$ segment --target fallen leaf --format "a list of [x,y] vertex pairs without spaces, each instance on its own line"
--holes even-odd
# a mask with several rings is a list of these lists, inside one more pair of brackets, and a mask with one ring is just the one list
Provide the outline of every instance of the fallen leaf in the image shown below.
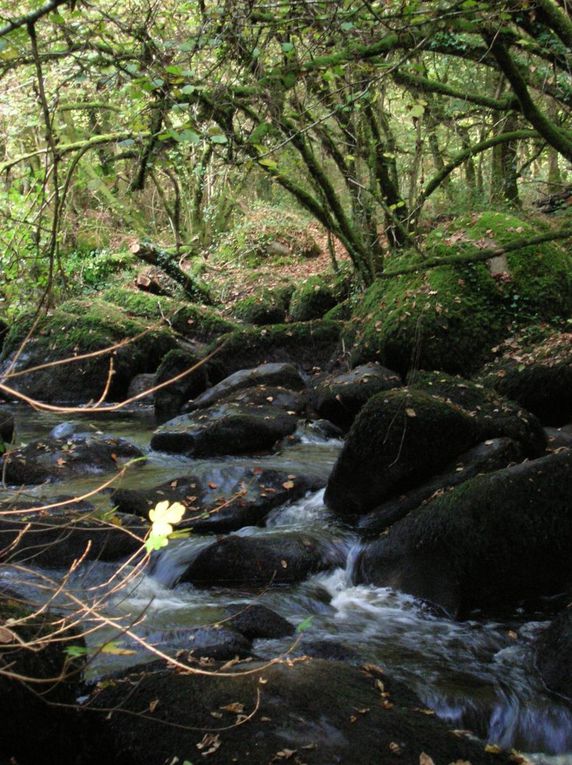
[[236,714],[240,714],[244,712],[244,704],[238,702],[234,702],[220,707],[221,710]]
[[149,712],[152,713],[154,712],[157,707],[159,703],[159,699],[157,698],[155,699],[149,703]]
[[435,764],[433,760],[427,753],[423,752],[422,752],[419,757],[419,765],[435,765]]
[[411,418],[417,417],[416,412],[413,408],[406,408],[406,415]]
[[484,748],[485,752],[495,754],[503,753],[501,752],[503,751],[501,747],[495,744],[487,744]]
[[396,742],[390,742],[388,746],[389,750],[394,754],[401,754],[402,752],[402,748],[400,744]]
[[283,484],[282,485],[284,489],[289,490],[293,489],[295,485],[293,481],[291,480],[290,480],[283,482]]
[[196,746],[201,752],[202,756],[208,756],[216,752],[220,748],[221,744],[220,736],[217,734],[205,734],[201,742],[197,743]]
[[16,636],[14,632],[3,626],[0,626],[0,643],[4,644],[11,643],[15,640]]

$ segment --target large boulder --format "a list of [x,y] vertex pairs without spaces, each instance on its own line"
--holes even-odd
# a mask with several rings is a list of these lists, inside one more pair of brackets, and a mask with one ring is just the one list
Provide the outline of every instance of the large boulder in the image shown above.
[[159,502],[166,500],[183,504],[186,513],[178,528],[189,528],[196,532],[224,532],[238,530],[244,526],[261,525],[272,509],[301,497],[308,491],[315,491],[324,486],[325,481],[316,476],[271,469],[245,467],[231,464],[225,464],[216,468],[211,466],[207,473],[199,476],[183,476],[147,490],[119,489],[112,493],[111,500],[119,511],[147,517],[150,510]]
[[547,443],[547,436],[536,416],[498,393],[493,389],[478,382],[440,372],[414,372],[409,381],[409,387],[426,391],[464,409],[477,421],[482,439],[508,438],[520,443],[528,457],[538,457],[544,453]]
[[187,300],[178,300],[166,297],[147,294],[140,291],[118,287],[110,287],[103,294],[103,298],[114,305],[119,306],[130,315],[139,319],[159,323],[166,322],[178,334],[193,343],[203,343],[212,341],[221,335],[233,330],[236,325],[220,316],[218,312],[210,308],[192,303]]
[[155,431],[151,440],[151,449],[161,451],[185,454],[189,456],[207,456],[265,451],[272,449],[277,442],[295,431],[297,422],[296,416],[269,406],[263,406],[253,409],[245,405],[223,403],[207,409],[181,415],[167,422]]
[[123,438],[89,433],[73,433],[66,437],[49,437],[32,442],[22,447],[10,449],[0,456],[0,463],[6,481],[11,484],[36,484],[48,481],[61,481],[77,475],[88,474],[96,475],[119,470],[127,461],[144,458],[141,450]]
[[170,670],[158,663],[137,668],[100,686],[86,703],[89,709],[113,710],[108,717],[114,744],[130,763],[133,759],[141,765],[162,765],[176,757],[180,761],[197,761],[197,754],[213,765],[228,765],[233,762],[260,765],[276,762],[306,763],[314,765],[392,765],[397,761],[402,764],[469,762],[473,765],[504,765],[509,762],[507,754],[486,752],[483,744],[466,737],[452,735],[446,724],[424,709],[418,698],[378,668],[370,665],[362,669],[328,661],[306,660],[270,665],[243,663],[223,674],[202,675]]
[[[0,363],[0,375],[8,374],[4,384],[35,399],[51,402],[83,403],[93,400],[97,401],[106,393],[106,400],[115,401],[126,397],[130,382],[136,374],[155,371],[162,357],[177,344],[175,337],[171,330],[150,328],[147,322],[129,315],[118,307],[99,300],[70,300],[33,326],[34,317],[23,317],[13,325],[6,339]],[[22,343],[33,327],[32,337],[19,352]],[[111,349],[95,356],[89,354]]]
[[[354,311],[352,324],[345,330],[346,344],[353,344],[353,362],[377,361],[405,375],[410,368],[436,369],[463,374],[477,369],[489,355],[491,347],[502,337],[505,325],[505,310],[497,285],[483,263],[441,267],[376,281],[368,289]],[[409,253],[395,259],[395,269],[417,266],[423,269],[423,259]]]
[[229,535],[200,550],[179,579],[183,582],[190,582],[196,586],[240,586],[255,587],[277,585],[302,581],[314,573],[344,564],[345,550],[332,544],[322,542],[312,536],[296,533],[284,533],[267,536],[247,536]]
[[360,515],[372,509],[391,496],[408,490],[442,469],[457,456],[480,441],[477,421],[461,408],[422,391],[403,389],[396,389],[374,395],[365,405],[355,420],[330,477],[325,495],[325,503],[335,512],[344,516]]
[[288,363],[266,363],[251,369],[243,369],[234,373],[207,390],[196,396],[189,407],[191,409],[208,407],[222,399],[226,399],[241,390],[259,386],[276,386],[288,389],[297,390],[305,388],[305,382],[295,366]]
[[564,592],[572,580],[572,558],[569,553],[572,534],[572,514],[570,510],[570,497],[572,493],[572,451],[567,450],[474,478],[434,499],[391,527],[387,535],[365,547],[355,564],[354,581],[391,586],[436,604],[453,614],[464,613],[474,608],[491,608],[515,604],[525,599]]
[[565,425],[572,422],[572,333],[551,330],[547,327],[538,327],[528,329],[510,338],[499,347],[499,357],[484,368],[480,376],[482,382],[494,388],[502,395],[514,400],[534,414],[545,424],[555,426]]
[[[557,244],[549,242],[520,249],[484,263],[460,263],[425,270],[423,257],[410,252],[391,258],[387,272],[419,267],[418,271],[376,281],[368,290],[354,312],[355,324],[350,338],[355,340],[354,358],[361,360],[376,360],[404,374],[410,368],[436,369],[465,375],[478,369],[491,355],[493,346],[508,333],[511,323],[536,317],[547,319],[570,316],[572,309],[572,255]],[[477,255],[485,248],[499,247],[540,233],[537,225],[505,212],[489,211],[454,219],[432,230],[425,244],[426,254],[436,258]]]
[[237,631],[250,640],[259,639],[277,639],[293,635],[295,631],[295,627],[281,615],[262,605],[255,603],[246,605],[232,605],[227,608],[231,615],[224,620],[225,625]]
[[403,385],[401,378],[398,374],[377,364],[372,363],[359,366],[348,372],[330,375],[318,382],[313,390],[312,399],[313,406],[320,416],[331,421],[343,429],[349,428],[358,413],[367,400],[377,393],[399,387]]
[[545,685],[552,691],[566,697],[572,701],[572,608],[568,607],[560,613],[541,635],[536,644],[536,666]]
[[340,341],[340,322],[320,320],[312,322],[272,325],[265,327],[250,327],[236,330],[220,339],[224,342],[213,361],[219,365],[222,378],[242,369],[252,368],[264,363],[275,362],[289,362],[310,371],[317,367],[325,367],[339,349]]
[[363,536],[377,536],[394,523],[403,518],[412,510],[416,508],[439,492],[457,486],[476,475],[492,472],[522,461],[525,457],[521,444],[508,438],[489,439],[460,455],[440,473],[405,493],[386,500],[373,510],[361,516],[357,522],[357,527]]

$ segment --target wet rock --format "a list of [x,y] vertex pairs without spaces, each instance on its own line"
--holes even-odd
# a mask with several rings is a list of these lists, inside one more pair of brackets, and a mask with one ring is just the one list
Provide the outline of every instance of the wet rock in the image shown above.
[[10,412],[3,411],[0,406],[0,441],[7,443],[12,441],[14,434],[15,421],[13,416]]
[[536,665],[544,683],[550,690],[572,700],[572,608],[568,607],[558,615],[545,631],[541,635],[537,642],[536,649]]
[[567,425],[559,428],[548,427],[544,429],[547,439],[547,449],[551,451],[562,448],[572,448],[572,425]]
[[[109,723],[120,758],[123,752],[142,765],[160,765],[176,756],[183,762],[191,752],[208,752],[208,761],[214,765],[227,765],[232,762],[265,764],[284,761],[325,765],[390,765],[397,761],[406,765],[418,765],[422,751],[437,764],[468,760],[473,765],[502,765],[509,762],[507,755],[486,753],[482,743],[452,735],[445,723],[423,712],[422,705],[414,695],[379,670],[367,671],[335,662],[308,660],[291,666],[242,664],[234,668],[234,677],[202,676],[171,671],[156,663],[142,667],[105,685],[88,702],[89,707],[106,709],[147,710],[155,699],[161,699],[151,715],[130,715],[128,726],[122,713],[111,714]],[[218,722],[222,732],[204,733],[214,727],[212,713],[224,715]],[[250,715],[256,708],[258,712],[241,725],[236,725],[237,715]],[[380,702],[380,682],[388,695]]]
[[317,384],[312,395],[312,402],[315,409],[320,416],[334,423],[341,428],[345,430],[349,428],[359,411],[369,398],[379,392],[402,386],[402,380],[398,374],[379,365],[373,363],[359,366],[347,373],[328,376]]
[[245,658],[251,655],[251,641],[243,634],[238,631],[227,626],[214,626],[210,627],[202,627],[192,630],[189,636],[189,655],[195,658],[208,658],[216,660],[230,660],[237,657]]
[[359,656],[356,652],[344,644],[333,640],[319,640],[303,639],[300,646],[301,653],[314,658],[340,662],[359,662]]
[[324,486],[325,481],[318,478],[276,470],[229,465],[223,465],[209,470],[207,475],[199,477],[194,476],[180,477],[148,490],[138,490],[122,489],[114,491],[111,496],[112,504],[121,511],[147,517],[149,510],[162,501],[181,502],[187,510],[178,528],[191,528],[194,532],[223,532],[236,530],[246,526],[262,524],[272,509],[301,497],[309,491],[316,491]]
[[478,474],[491,472],[505,467],[512,463],[521,462],[524,456],[521,445],[507,438],[492,439],[469,450],[458,457],[441,473],[420,486],[404,494],[389,500],[360,518],[357,523],[359,530],[366,535],[377,535],[402,518],[436,493],[460,484]]
[[186,350],[176,349],[166,354],[157,371],[156,378],[156,383],[161,384],[181,375],[180,379],[175,380],[167,386],[155,392],[154,397],[156,418],[160,423],[179,414],[183,406],[189,399],[199,395],[206,389],[208,377],[205,364],[193,370],[199,362],[199,356]]
[[205,548],[201,549],[182,575],[180,581],[192,583],[197,586],[244,586],[253,587],[277,585],[302,581],[312,574],[343,564],[345,555],[341,550],[328,546],[308,535],[291,533],[260,537],[256,536],[246,537],[231,535],[221,539]]
[[325,503],[336,513],[344,516],[359,515],[371,510],[389,497],[406,492],[442,469],[457,456],[479,441],[479,429],[476,420],[462,409],[439,398],[420,391],[397,389],[374,395],[364,406],[351,428],[343,448],[330,477],[325,495]]
[[127,392],[127,398],[132,398],[136,396],[141,396],[136,403],[141,404],[153,404],[153,394],[141,395],[152,388],[156,383],[156,375],[152,373],[142,373],[135,376],[130,383]]
[[224,624],[240,633],[250,640],[259,639],[277,639],[293,635],[295,631],[295,627],[281,615],[266,607],[258,604],[250,604],[248,605],[230,605],[227,610],[232,614],[230,618],[224,620]]
[[[259,385],[255,387],[250,387],[233,393],[220,399],[220,403],[234,403],[246,406],[256,407],[269,405],[279,409],[301,415],[305,411],[307,403],[307,395],[306,391],[295,391],[279,386],[273,386]],[[193,401],[188,406],[189,411],[193,409]]]
[[110,436],[87,433],[72,433],[69,437],[57,438],[50,437],[32,442],[26,446],[9,450],[1,457],[1,464],[7,482],[11,484],[36,484],[48,481],[58,481],[68,479],[73,476],[88,474],[96,475],[116,471],[126,462],[132,459],[144,457],[141,450],[124,439]]
[[131,516],[119,514],[114,515],[115,524],[103,520],[88,502],[74,503],[36,512],[23,512],[32,507],[38,507],[38,503],[25,502],[11,504],[10,509],[23,510],[22,514],[0,516],[0,559],[4,564],[16,562],[53,568],[68,568],[76,560],[86,560],[117,561],[125,558],[141,549],[141,541],[148,529],[148,524]]
[[236,372],[195,398],[188,408],[193,409],[209,407],[217,401],[245,388],[255,387],[260,385],[277,386],[288,389],[297,390],[305,387],[304,381],[294,364],[284,363],[267,363],[251,369],[244,369]]
[[295,416],[268,406],[262,406],[255,409],[237,404],[223,404],[174,418],[158,428],[151,439],[151,448],[156,450],[184,454],[191,456],[207,456],[244,453],[270,450],[282,438],[294,432],[297,421]]
[[391,527],[387,535],[365,547],[355,564],[353,581],[393,587],[436,604],[452,614],[462,614],[474,608],[488,609],[516,604],[524,600],[563,592],[572,580],[572,560],[569,550],[572,527],[570,500],[572,493],[572,452],[568,450],[474,478],[431,501]]

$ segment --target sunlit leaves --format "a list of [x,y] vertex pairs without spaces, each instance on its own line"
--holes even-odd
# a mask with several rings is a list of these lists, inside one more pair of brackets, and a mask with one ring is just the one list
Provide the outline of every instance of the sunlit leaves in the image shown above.
[[168,499],[157,504],[154,508],[149,511],[149,518],[152,523],[152,526],[145,544],[147,551],[159,550],[167,545],[169,537],[174,531],[173,526],[181,521],[185,512],[185,507],[180,503],[169,504]]

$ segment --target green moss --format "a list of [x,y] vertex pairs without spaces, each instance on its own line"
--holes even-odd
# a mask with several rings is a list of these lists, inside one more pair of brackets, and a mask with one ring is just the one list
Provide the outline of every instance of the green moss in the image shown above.
[[[454,373],[474,370],[484,361],[492,346],[503,334],[506,322],[504,305],[495,282],[484,264],[469,264],[452,267],[443,267],[386,280],[378,280],[367,290],[354,312],[354,322],[348,330],[346,339],[355,342],[354,361],[379,360],[387,366],[403,373],[412,367],[440,369]],[[391,265],[395,269],[419,262],[419,256],[406,253]]]
[[273,290],[269,289],[263,290],[236,303],[233,309],[233,314],[240,320],[250,324],[261,325],[272,324],[284,322],[289,300],[294,288],[287,287]]
[[341,286],[334,277],[312,276],[299,285],[294,292],[290,303],[289,312],[293,321],[305,321],[320,318],[329,310],[335,306],[343,297],[343,292]]
[[251,368],[262,363],[276,361],[290,361],[309,368],[325,364],[338,349],[340,337],[340,323],[324,320],[312,322],[272,325],[265,327],[248,327],[236,330],[220,339],[226,343],[215,359],[226,375],[241,369]]
[[202,340],[209,340],[234,329],[235,325],[219,316],[215,310],[167,297],[152,295],[148,293],[122,288],[113,288],[105,291],[104,295],[105,299],[119,306],[129,314],[140,318],[153,319],[159,322],[166,320],[174,330],[180,334]]
[[[572,256],[557,243],[548,242],[520,249],[506,256],[505,274],[498,278],[499,287],[512,319],[527,321],[537,318],[548,320],[557,317],[569,317],[572,313]],[[531,238],[545,232],[546,227],[536,221],[532,222],[506,212],[487,211],[480,214],[457,218],[446,226],[435,230],[427,239],[427,246],[432,255],[451,255],[451,243],[457,251],[468,255],[479,252],[482,247],[502,246],[520,239]]]

